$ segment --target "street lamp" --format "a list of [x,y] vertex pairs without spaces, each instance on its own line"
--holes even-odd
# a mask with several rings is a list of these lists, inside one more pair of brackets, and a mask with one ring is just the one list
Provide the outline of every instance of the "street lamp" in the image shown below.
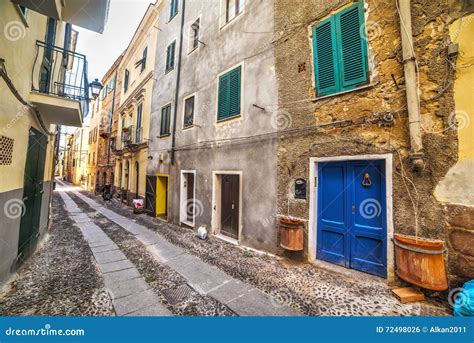
[[93,98],[96,99],[99,95],[103,87],[103,86],[100,81],[96,78],[94,81],[89,84],[89,86],[91,89],[91,93]]

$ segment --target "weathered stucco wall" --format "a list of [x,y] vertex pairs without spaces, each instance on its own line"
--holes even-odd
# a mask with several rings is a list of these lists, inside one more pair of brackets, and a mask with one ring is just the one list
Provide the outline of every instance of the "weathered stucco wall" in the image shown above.
[[[277,244],[277,234],[275,228],[276,186],[276,142],[270,134],[276,130],[272,120],[277,102],[276,83],[272,42],[274,29],[273,22],[273,1],[246,1],[243,13],[224,26],[225,0],[211,1],[187,1],[185,19],[181,79],[177,110],[176,135],[176,159],[174,167],[170,162],[171,137],[159,137],[161,107],[171,103],[174,112],[180,29],[183,2],[179,0],[179,13],[169,22],[169,4],[165,6],[160,16],[160,31],[158,38],[151,132],[150,153],[153,157],[148,166],[148,174],[170,174],[169,219],[174,222],[179,222],[180,202],[180,170],[196,170],[197,183],[196,197],[203,206],[196,221],[196,226],[203,224],[211,227],[212,201],[212,171],[242,171],[243,192],[242,235],[240,240],[242,244],[275,252]],[[242,75],[242,112],[239,118],[217,124],[217,105],[218,75],[240,64],[243,68]],[[183,99],[195,93],[194,127],[183,130]],[[166,47],[176,39],[175,69],[165,74]],[[190,27],[200,17],[200,47],[192,53],[189,48],[191,39]],[[265,109],[256,108],[254,104]]]
[[[4,80],[0,77],[0,135],[13,140],[12,156],[11,163],[0,164],[0,205],[2,210],[0,214],[0,284],[14,272],[18,249],[19,232],[22,215],[24,176],[28,147],[29,131],[32,127],[44,133],[33,112],[21,104],[8,87]],[[25,19],[15,4],[9,1],[0,1],[0,27],[2,31],[0,38],[0,57],[5,60],[6,71],[14,86],[22,98],[29,101],[32,84],[32,76],[36,78],[38,74],[32,75],[33,66],[36,53],[36,40],[45,41],[47,18],[33,11],[28,11]],[[38,242],[43,241],[49,220],[49,202],[50,198],[55,136],[48,136],[43,181],[43,194]],[[63,46],[64,42],[65,23],[57,22],[55,46]],[[55,132],[56,126],[45,122],[49,132]]]
[[[395,2],[366,0],[366,23],[370,65],[371,83],[369,87],[322,99],[316,99],[314,84],[311,37],[311,26],[333,11],[340,9],[350,1],[326,1],[308,0],[295,2],[288,0],[276,0],[275,7],[277,40],[276,45],[276,71],[278,76],[280,114],[285,123],[281,128],[278,156],[278,214],[300,218],[307,221],[309,217],[309,201],[293,199],[293,185],[296,178],[309,179],[309,158],[314,157],[393,153],[393,192],[394,232],[415,235],[414,212],[408,193],[415,197],[418,193],[420,237],[445,241],[447,229],[445,208],[433,195],[436,186],[457,160],[457,128],[452,124],[454,111],[453,88],[455,58],[447,56],[447,47],[451,40],[449,33],[449,9],[444,1],[432,1],[418,0],[412,1],[412,9],[414,42],[419,68],[420,95],[423,139],[426,168],[420,173],[411,172],[409,157],[410,146],[406,106],[406,94],[402,60],[400,25]],[[406,173],[405,182],[402,173]],[[291,133],[284,132],[291,128]]]

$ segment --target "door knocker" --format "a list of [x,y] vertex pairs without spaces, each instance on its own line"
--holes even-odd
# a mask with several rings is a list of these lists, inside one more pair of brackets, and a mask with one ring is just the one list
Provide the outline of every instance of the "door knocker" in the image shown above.
[[363,177],[362,184],[364,187],[368,187],[371,186],[372,182],[371,184],[371,179],[369,173],[365,173]]

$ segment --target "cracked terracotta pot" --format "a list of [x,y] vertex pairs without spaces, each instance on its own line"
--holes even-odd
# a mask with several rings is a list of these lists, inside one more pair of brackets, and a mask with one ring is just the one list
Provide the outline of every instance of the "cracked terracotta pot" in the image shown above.
[[446,274],[444,256],[445,251],[443,242],[422,239],[395,234],[394,237],[396,264],[396,273],[402,279],[408,282],[426,289],[438,291],[446,290],[448,288]]

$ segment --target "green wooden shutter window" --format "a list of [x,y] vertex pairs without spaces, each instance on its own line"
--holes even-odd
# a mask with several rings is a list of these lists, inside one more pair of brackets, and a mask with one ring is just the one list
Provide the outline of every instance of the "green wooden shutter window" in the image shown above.
[[171,0],[170,7],[170,20],[177,14],[178,10],[178,0]]
[[146,68],[147,52],[147,47],[145,47],[145,49],[143,51],[142,58],[141,71],[142,71]]
[[174,68],[175,52],[175,46],[176,42],[174,42],[170,44],[167,49],[166,64],[166,72],[167,72]]
[[160,134],[161,136],[168,135],[170,132],[170,119],[171,109],[171,105],[169,105],[164,107],[163,106],[161,113],[161,119]]
[[337,55],[337,44],[335,26],[335,17],[331,17],[318,24],[313,27],[313,38],[314,60],[316,87],[318,92],[318,96],[325,95],[337,92],[339,89],[339,85]]
[[241,66],[240,66],[223,75],[219,79],[218,102],[218,120],[220,120],[240,115],[241,111]]
[[366,42],[360,33],[365,29],[363,9],[361,4],[356,4],[338,13],[337,29],[339,44],[339,48],[340,64],[342,67],[340,71],[341,83],[341,89],[346,90],[356,88],[359,84],[367,81],[367,49]]
[[124,92],[127,92],[128,88],[129,80],[129,72],[126,68],[125,72],[124,81]]
[[316,87],[318,96],[327,95],[342,91],[353,89],[362,84],[367,83],[368,79],[367,44],[360,32],[364,32],[365,28],[364,11],[361,1],[345,9],[331,17],[319,23],[313,27],[313,38],[314,60]]

